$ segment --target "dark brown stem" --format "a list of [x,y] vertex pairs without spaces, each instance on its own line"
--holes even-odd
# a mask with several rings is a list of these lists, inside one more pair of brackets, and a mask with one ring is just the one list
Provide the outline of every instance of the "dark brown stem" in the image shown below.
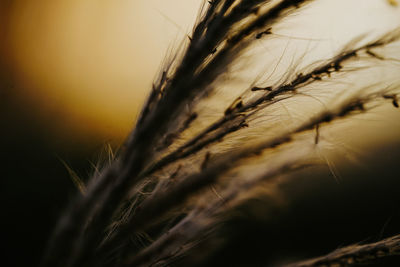
[[352,245],[338,249],[324,256],[319,257],[287,265],[287,267],[311,267],[334,266],[345,266],[366,265],[374,262],[382,258],[391,256],[400,255],[400,234],[392,237],[373,243],[361,245]]

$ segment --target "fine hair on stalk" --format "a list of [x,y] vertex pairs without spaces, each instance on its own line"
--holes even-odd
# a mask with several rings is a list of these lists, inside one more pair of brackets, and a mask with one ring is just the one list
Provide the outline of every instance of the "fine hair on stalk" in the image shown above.
[[[199,266],[226,244],[214,236],[223,231],[239,207],[258,196],[267,198],[272,209],[284,209],[284,198],[280,193],[280,187],[296,179],[296,174],[323,165],[333,170],[332,163],[320,152],[329,142],[327,133],[334,133],[344,127],[352,128],[359,119],[390,106],[394,109],[399,108],[398,99],[400,92],[400,24],[367,34],[359,34],[344,41],[330,53],[319,51],[318,47],[330,45],[332,40],[302,36],[301,20],[323,0],[211,0],[202,3],[195,26],[174,52],[168,54],[158,76],[154,82],[134,128],[121,148],[104,166],[95,166],[95,171],[88,183],[84,184],[78,178],[74,179],[80,190],[72,200],[56,226],[43,259],[44,266]],[[317,266],[341,263],[351,264],[364,263],[400,253],[398,236],[372,244],[356,245],[338,250],[326,256],[296,263],[291,266]],[[284,31],[292,28],[290,35]],[[396,8],[388,5],[387,10]],[[377,257],[367,257],[371,253]]]

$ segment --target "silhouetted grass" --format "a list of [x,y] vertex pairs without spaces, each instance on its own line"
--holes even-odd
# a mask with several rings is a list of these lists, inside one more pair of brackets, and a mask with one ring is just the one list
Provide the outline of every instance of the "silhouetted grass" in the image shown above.
[[[399,59],[384,51],[386,47],[398,48],[400,29],[395,28],[378,37],[357,36],[332,57],[307,63],[304,55],[287,66],[283,74],[275,74],[276,66],[266,55],[266,62],[271,62],[267,70],[270,74],[264,82],[250,81],[242,89],[227,91],[220,88],[230,83],[226,77],[248,53],[254,51],[254,45],[261,40],[266,47],[273,40],[276,28],[294,15],[301,17],[304,10],[318,1],[292,0],[278,1],[216,0],[205,2],[200,12],[198,21],[190,36],[162,70],[154,85],[135,127],[118,156],[107,166],[97,171],[87,185],[80,185],[86,193],[77,195],[60,220],[50,241],[43,266],[168,266],[176,264],[184,257],[190,257],[192,250],[221,228],[238,206],[264,191],[279,193],[278,186],[286,174],[321,164],[316,152],[321,145],[322,129],[333,129],[336,124],[345,121],[351,123],[353,118],[370,112],[385,103],[398,108],[399,79],[394,75],[373,81],[362,81],[366,70],[373,70],[377,64],[389,65],[391,69],[399,67]],[[371,245],[380,247],[381,243],[339,250],[323,258],[310,261],[312,265],[294,265],[299,266],[319,266],[319,261],[328,264],[340,263],[354,264],[359,262],[357,257],[363,254],[363,263],[368,262]],[[303,116],[286,118],[290,108],[297,111]],[[389,249],[378,255],[383,257],[397,253],[398,249]],[[351,77],[354,82],[345,84]],[[304,105],[304,97],[310,100]]]

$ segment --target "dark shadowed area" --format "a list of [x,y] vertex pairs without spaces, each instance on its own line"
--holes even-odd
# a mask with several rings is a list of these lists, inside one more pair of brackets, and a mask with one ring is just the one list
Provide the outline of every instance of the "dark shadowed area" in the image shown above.
[[[137,110],[144,93],[134,99],[127,97],[121,110],[125,112],[122,120],[114,123],[111,116],[113,107],[121,107],[116,99],[104,113],[110,115],[104,125],[98,126],[101,118],[94,107],[91,112],[99,118],[96,122],[82,115],[87,107],[83,100],[80,107],[74,109],[75,120],[68,116],[68,112],[61,112],[62,97],[53,103],[50,96],[45,94],[42,100],[49,108],[35,102],[35,92],[41,90],[40,84],[27,80],[23,68],[18,69],[11,54],[14,48],[10,39],[8,15],[13,1],[1,1],[0,6],[0,154],[1,249],[0,266],[38,266],[50,235],[58,219],[74,196],[79,193],[64,162],[85,182],[94,172],[94,165],[107,159],[107,147],[118,148],[136,118],[130,111]],[[326,166],[320,166],[296,172],[277,187],[284,202],[279,203],[274,199],[267,197],[252,198],[231,212],[222,229],[214,232],[206,239],[201,241],[195,249],[175,262],[177,266],[275,266],[326,254],[338,248],[357,243],[374,242],[400,233],[400,143],[399,139],[364,151],[358,165],[344,159],[335,163],[340,177],[334,177]],[[400,257],[392,257],[376,262],[376,266],[399,266]],[[124,91],[139,87],[144,92],[146,83],[132,84],[128,82],[130,73],[125,72]],[[78,93],[88,93],[85,89],[75,88]],[[94,71],[91,75],[95,78],[102,75]],[[106,87],[115,86],[112,79]],[[92,104],[100,110],[103,106],[99,104]],[[104,65],[114,66],[105,60]],[[97,87],[89,83],[88,88]],[[52,90],[51,83],[46,88]]]
[[[287,201],[287,209],[271,205],[269,200],[260,198],[242,206],[236,215],[231,226],[220,237],[232,236],[228,246],[215,254],[205,266],[274,266],[326,254],[341,247],[353,244],[371,243],[398,234],[398,226],[400,222],[400,196],[399,192],[400,184],[400,176],[398,170],[400,154],[400,142],[383,147],[374,149],[371,154],[363,159],[365,166],[344,165],[340,166],[341,179],[338,183],[327,170],[316,169],[302,173],[283,185],[281,189]],[[376,266],[398,266],[399,256],[376,262]],[[265,258],[270,258],[266,263]]]

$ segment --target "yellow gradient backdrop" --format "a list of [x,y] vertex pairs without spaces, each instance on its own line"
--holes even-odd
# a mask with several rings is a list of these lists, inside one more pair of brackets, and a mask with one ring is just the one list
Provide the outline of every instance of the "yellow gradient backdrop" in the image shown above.
[[[96,0],[20,0],[11,2],[8,12],[8,44],[6,52],[14,75],[14,81],[17,92],[34,118],[39,118],[54,131],[79,136],[88,136],[95,135],[108,139],[123,139],[131,128],[161,63],[171,44],[177,44],[190,32],[202,0],[116,0],[112,1]],[[323,10],[330,10],[329,14],[321,14],[320,18],[304,16],[310,25],[320,21],[308,36],[318,36],[318,32],[324,32],[324,37],[331,38],[332,47],[338,46],[338,41],[353,35],[361,29],[371,29],[400,24],[399,8],[392,6],[385,0],[321,0],[318,6]],[[296,33],[301,36],[307,35],[307,28],[304,33]]]
[[63,122],[74,127],[68,130],[80,134],[90,134],[96,132],[110,138],[121,138],[128,132],[132,125],[167,49],[174,39],[183,39],[184,31],[188,32],[196,17],[198,8],[200,4],[199,0],[172,1],[154,0],[120,0],[116,1],[80,0],[37,0],[33,1],[16,1],[9,12],[9,57],[16,74],[17,87],[21,90],[20,94],[28,105],[33,105],[32,112],[46,121],[57,123],[54,127],[63,128]]

